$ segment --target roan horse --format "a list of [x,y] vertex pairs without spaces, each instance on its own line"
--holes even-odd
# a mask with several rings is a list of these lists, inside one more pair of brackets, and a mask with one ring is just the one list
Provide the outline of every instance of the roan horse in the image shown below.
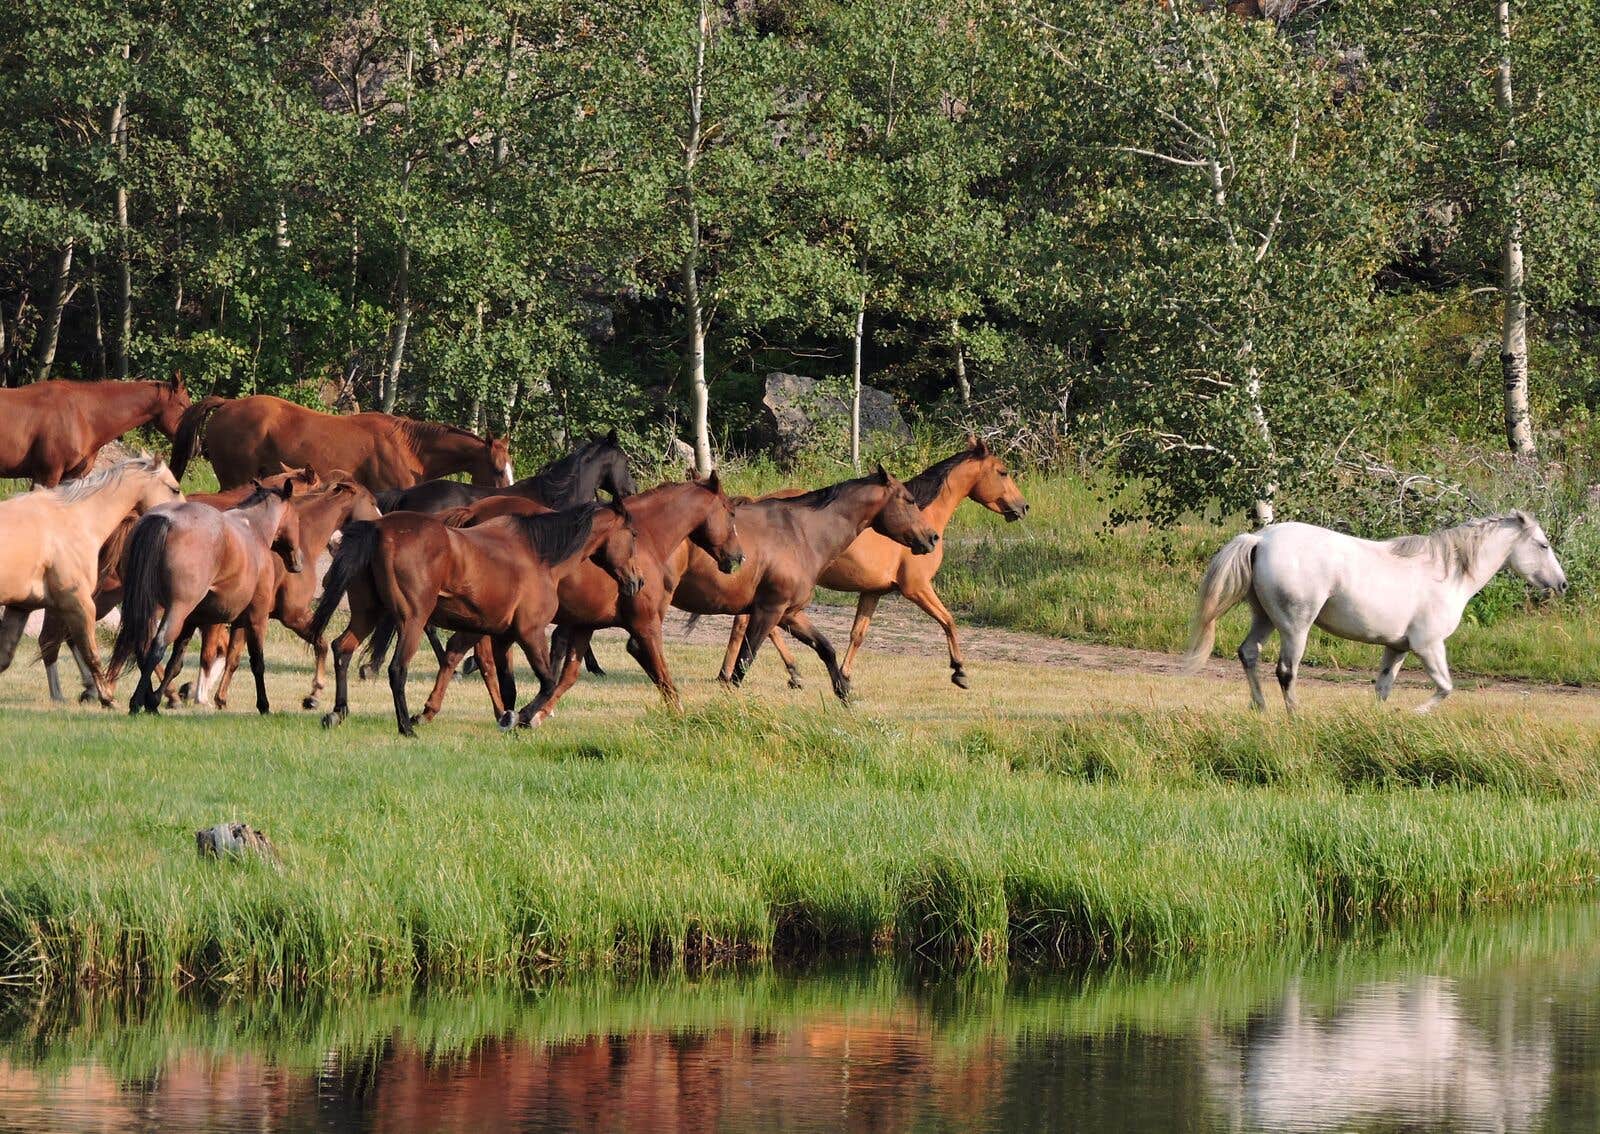
[[326,479],[340,469],[374,493],[411,486],[428,479],[465,471],[475,484],[509,486],[514,479],[509,450],[503,438],[482,438],[464,429],[380,413],[366,413],[344,416],[320,413],[276,397],[259,395],[233,400],[210,395],[184,413],[174,443],[174,471],[181,477],[198,446],[212,463],[221,488],[234,488],[286,465],[314,469]]
[[1234,537],[1210,562],[1202,582],[1185,664],[1197,673],[1209,658],[1219,618],[1242,600],[1250,602],[1252,625],[1238,651],[1256,709],[1266,708],[1257,668],[1262,644],[1276,628],[1281,637],[1277,674],[1288,711],[1296,710],[1295,680],[1312,624],[1335,636],[1385,647],[1375,690],[1379,699],[1386,700],[1407,652],[1415,653],[1437,690],[1417,711],[1430,711],[1453,691],[1444,642],[1458,626],[1466,604],[1506,565],[1537,587],[1558,593],[1566,591],[1567,579],[1539,523],[1521,511],[1475,520],[1427,535],[1410,535],[1376,543],[1303,523],[1284,523]]
[[[840,669],[847,680],[852,676],[854,660],[864,641],[877,605],[884,595],[897,591],[939,622],[947,640],[952,682],[962,689],[969,688],[953,617],[940,599],[932,583],[944,559],[943,543],[928,554],[919,554],[871,529],[863,531],[850,546],[823,570],[817,585],[859,595],[850,641]],[[1001,459],[990,451],[984,441],[970,436],[967,449],[933,465],[905,483],[930,527],[942,536],[960,502],[968,498],[1011,522],[1024,518],[1029,506]],[[746,631],[748,615],[735,617],[722,678],[731,679],[732,660]],[[797,666],[775,628],[769,639],[788,670],[790,687],[801,688]],[[788,489],[768,494],[761,499],[790,499],[803,494],[803,490]]]
[[264,636],[277,584],[270,559],[281,555],[291,573],[305,569],[299,545],[298,516],[289,503],[296,487],[292,480],[276,490],[262,486],[235,507],[223,512],[204,504],[186,503],[154,509],[139,520],[129,540],[124,566],[122,621],[113,651],[112,672],[137,657],[141,676],[130,703],[130,713],[159,712],[159,697],[151,678],[167,647],[172,646],[173,663],[178,665],[197,628],[216,623],[241,626],[246,633],[260,714],[270,711],[265,684]]
[[[378,508],[385,513],[404,510],[434,514],[470,506],[493,497],[502,496],[525,499],[543,505],[545,510],[556,511],[577,506],[594,499],[600,490],[619,500],[637,494],[627,457],[614,428],[607,435],[594,437],[566,456],[553,460],[533,475],[502,489],[445,480],[428,481],[410,488],[381,493],[378,497]],[[363,680],[383,664],[383,653],[370,651],[359,672]],[[445,664],[445,650],[431,626],[427,633],[439,663]],[[585,657],[589,670],[598,675],[605,673],[591,653]],[[538,514],[536,510],[517,514]]]
[[[138,517],[130,514],[102,545],[99,553],[98,576],[94,595],[96,619],[103,619],[122,602],[122,569],[127,540]],[[50,697],[55,702],[64,702],[57,666],[60,646],[66,639],[66,631],[59,618],[47,612],[39,637],[40,655],[45,667]],[[308,470],[285,469],[282,473],[262,480],[266,486],[275,488],[292,479],[304,490],[316,488],[319,483],[315,473]],[[238,503],[254,489],[247,487],[222,493],[196,494],[188,499],[225,509]],[[84,688],[78,700],[85,703],[96,698],[99,693],[90,675],[80,662],[80,673]]]
[[[298,514],[298,541],[303,562],[313,565],[324,551],[334,533],[351,521],[376,520],[380,514],[371,493],[354,481],[339,478],[319,490],[293,495],[289,504]],[[318,696],[325,686],[328,644],[325,638],[310,633],[313,605],[319,585],[315,570],[290,571],[279,556],[271,560],[276,580],[271,616],[314,648],[313,686],[301,705],[309,711],[318,708]],[[177,695],[170,688],[176,669],[164,675],[162,688],[171,706],[180,695],[200,705],[226,706],[227,693],[246,644],[245,630],[216,623],[201,630],[201,676],[192,688],[187,683]]]
[[[707,480],[667,483],[624,500],[638,534],[637,562],[644,583],[634,595],[625,595],[614,578],[590,562],[562,578],[558,586],[557,630],[551,653],[561,665],[556,688],[538,698],[521,724],[530,726],[546,720],[559,700],[577,679],[579,658],[587,654],[594,631],[616,626],[629,630],[628,651],[656,685],[666,703],[675,707],[681,703],[664,655],[662,621],[687,559],[686,544],[700,548],[725,574],[738,571],[744,559],[731,504],[715,471]],[[465,634],[453,635],[433,690],[419,719],[429,721],[439,711],[456,665],[475,646],[496,718],[507,727],[514,721],[507,710],[516,696],[510,665],[498,665],[487,642]],[[441,517],[447,523],[465,527],[508,514],[537,514],[540,506],[528,500],[499,496]]]
[[672,604],[693,614],[749,614],[747,631],[740,643],[729,647],[739,660],[723,670],[732,683],[739,684],[764,639],[779,625],[815,651],[827,667],[836,697],[847,700],[850,681],[840,670],[834,648],[809,619],[805,609],[824,569],[868,527],[921,556],[933,552],[942,537],[924,517],[908,489],[880,465],[874,475],[843,482],[791,498],[747,501],[737,505],[735,513],[747,562],[735,576],[723,576],[703,553],[690,550],[688,564],[672,597]]
[[313,633],[321,635],[346,594],[350,602],[350,624],[335,642],[336,702],[322,723],[331,728],[348,714],[348,668],[353,651],[375,629],[382,636],[397,628],[398,642],[387,670],[400,735],[416,735],[406,699],[407,669],[428,624],[492,637],[496,653],[507,661],[511,644],[520,645],[544,690],[554,684],[546,632],[558,608],[558,581],[592,556],[626,591],[633,594],[643,582],[635,562],[636,534],[625,507],[617,501],[607,504],[591,502],[572,509],[543,515],[502,517],[470,529],[451,529],[435,517],[413,512],[395,512],[377,521],[347,525],[328,573],[312,624]]
[[58,619],[82,668],[86,669],[102,704],[110,706],[111,696],[99,663],[94,634],[96,615],[94,600],[101,548],[130,512],[142,512],[184,497],[167,464],[147,455],[114,464],[96,473],[54,489],[42,489],[0,502],[0,529],[6,536],[0,543],[0,603],[6,607],[0,622],[0,672],[12,661],[30,612],[41,608]]
[[0,477],[26,477],[47,488],[88,473],[100,448],[134,428],[151,423],[171,439],[191,402],[179,374],[168,381],[44,381],[13,389],[0,389]]

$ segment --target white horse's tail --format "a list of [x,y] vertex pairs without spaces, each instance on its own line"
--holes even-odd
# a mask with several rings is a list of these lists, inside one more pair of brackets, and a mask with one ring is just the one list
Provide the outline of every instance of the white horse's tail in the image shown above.
[[1254,552],[1261,539],[1258,533],[1244,533],[1231,540],[1211,559],[1199,589],[1198,602],[1191,628],[1190,641],[1182,663],[1186,671],[1193,673],[1202,669],[1213,648],[1218,620],[1248,595],[1253,584]]

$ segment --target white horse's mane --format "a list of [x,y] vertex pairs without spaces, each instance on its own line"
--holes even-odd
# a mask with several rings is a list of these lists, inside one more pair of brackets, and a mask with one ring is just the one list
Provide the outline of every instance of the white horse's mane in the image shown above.
[[119,461],[87,476],[65,483],[47,491],[54,492],[58,500],[66,504],[84,499],[118,483],[130,474],[139,473],[153,475],[163,463],[160,458],[152,455],[145,455]]
[[1536,523],[1529,513],[1517,510],[1497,515],[1473,519],[1452,527],[1425,534],[1404,535],[1384,542],[1384,546],[1398,557],[1415,557],[1433,553],[1455,575],[1466,574],[1484,541],[1500,526],[1511,522],[1526,530]]

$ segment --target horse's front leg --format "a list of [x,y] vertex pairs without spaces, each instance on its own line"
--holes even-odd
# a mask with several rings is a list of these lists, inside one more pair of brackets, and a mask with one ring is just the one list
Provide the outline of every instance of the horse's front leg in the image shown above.
[[834,692],[841,701],[848,701],[850,689],[850,679],[843,674],[839,666],[836,653],[828,639],[814,625],[804,611],[800,609],[789,613],[783,620],[784,627],[800,641],[814,650],[828,671]]
[[267,715],[270,710],[265,681],[264,639],[266,634],[268,617],[265,610],[252,615],[243,628],[256,690],[256,706],[259,714]]
[[4,672],[11,665],[31,612],[15,607],[8,607],[0,621],[0,672]]
[[474,652],[482,640],[482,636],[475,636],[469,633],[457,632],[452,635],[444,647],[444,655],[432,690],[421,712],[411,718],[413,724],[427,723],[433,719],[441,709],[443,700],[459,666],[467,655]]
[[1444,641],[1438,641],[1424,645],[1413,645],[1412,650],[1417,656],[1425,671],[1436,687],[1436,691],[1431,698],[1416,710],[1420,713],[1429,713],[1446,699],[1454,689],[1448,666]]

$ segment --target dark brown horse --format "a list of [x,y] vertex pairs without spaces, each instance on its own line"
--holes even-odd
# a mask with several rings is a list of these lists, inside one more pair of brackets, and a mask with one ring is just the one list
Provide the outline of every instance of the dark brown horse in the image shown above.
[[[99,552],[98,575],[94,596],[96,621],[103,619],[122,601],[122,567],[127,541],[139,516],[130,514],[103,544]],[[51,700],[64,702],[57,666],[60,648],[67,638],[66,626],[53,612],[47,612],[39,637],[40,659],[44,662]],[[263,479],[262,483],[269,488],[280,488],[285,482],[294,481],[300,491],[309,491],[319,486],[316,474],[307,470],[285,469],[282,473]],[[222,493],[198,494],[186,498],[192,502],[206,503],[221,510],[238,504],[255,489],[249,486]],[[97,693],[90,674],[75,653],[84,687],[79,699],[82,704],[97,698]]]
[[190,404],[181,376],[176,375],[169,381],[44,381],[13,389],[0,389],[0,477],[30,478],[37,484],[52,488],[63,480],[85,476],[101,447],[137,427],[151,423],[171,439]]
[[142,516],[129,539],[123,574],[122,622],[113,652],[112,672],[134,657],[140,662],[140,679],[130,704],[130,712],[159,712],[159,700],[151,678],[169,644],[178,661],[197,628],[215,623],[241,626],[246,631],[260,714],[269,712],[265,683],[264,637],[275,591],[274,554],[281,556],[291,572],[302,571],[305,564],[299,548],[298,515],[289,503],[295,488],[293,481],[276,490],[261,486],[235,508],[220,512],[207,505],[186,503],[159,507]]
[[558,607],[558,581],[592,557],[630,594],[642,583],[635,561],[636,533],[624,505],[591,502],[573,509],[541,515],[501,517],[470,529],[449,528],[437,518],[412,512],[392,513],[375,522],[347,525],[327,576],[312,624],[313,633],[321,635],[347,593],[350,605],[350,624],[335,642],[336,704],[323,723],[331,728],[348,714],[348,673],[351,654],[370,633],[399,631],[388,673],[398,729],[402,736],[416,735],[406,699],[407,669],[428,624],[491,637],[496,655],[509,665],[509,647],[520,644],[544,691],[554,684],[546,634]]
[[940,539],[906,488],[880,465],[874,475],[843,482],[793,498],[747,501],[737,505],[735,512],[747,558],[746,567],[734,576],[723,575],[703,554],[692,551],[671,603],[694,614],[748,614],[750,619],[738,662],[729,676],[738,685],[767,635],[779,625],[816,652],[828,670],[835,693],[841,700],[848,697],[849,681],[840,668],[832,646],[811,621],[805,611],[822,571],[868,527],[919,555],[933,552]]
[[[669,704],[677,707],[679,698],[664,656],[662,622],[686,558],[686,545],[697,547],[725,572],[738,571],[744,558],[730,501],[714,472],[708,480],[664,484],[624,501],[638,533],[638,563],[643,584],[635,595],[625,595],[611,576],[589,563],[560,581],[556,659],[567,657],[555,688],[518,724],[541,724],[577,677],[579,658],[587,654],[594,631],[616,626],[629,630],[629,651]],[[470,635],[456,634],[449,643],[447,655],[420,720],[430,720],[438,712],[454,670],[467,652],[476,649],[496,717],[506,724],[516,691],[508,665],[499,665],[485,642]],[[494,498],[441,518],[461,525],[480,523],[499,515],[534,513],[540,506],[524,499]]]
[[210,461],[223,488],[233,488],[285,465],[314,469],[326,479],[340,469],[374,493],[411,487],[421,481],[465,472],[479,485],[509,486],[514,479],[509,450],[503,438],[482,438],[462,428],[379,413],[366,413],[344,416],[321,413],[272,396],[258,395],[232,400],[210,395],[184,413],[174,443],[174,469],[180,476],[198,447]]
[[[818,585],[859,595],[850,643],[840,668],[848,680],[878,603],[885,594],[897,591],[937,620],[946,635],[952,683],[967,689],[968,681],[956,634],[954,619],[934,589],[934,578],[943,561],[944,546],[921,556],[871,530],[863,531],[844,552],[823,570]],[[969,499],[1011,521],[1022,520],[1029,508],[1001,458],[990,451],[984,441],[972,436],[966,450],[938,462],[905,483],[930,526],[942,534],[960,503]],[[736,616],[721,676],[729,681],[749,618]],[[775,629],[769,638],[789,672],[791,687],[801,687],[795,662]],[[783,490],[766,495],[765,500],[803,495],[800,490]]]
[[[377,520],[380,515],[372,494],[354,481],[339,479],[319,490],[293,496],[291,506],[298,513],[299,547],[304,563],[313,564],[324,553],[333,534],[349,522]],[[301,704],[307,711],[318,708],[318,695],[325,686],[328,644],[325,638],[311,633],[310,628],[318,583],[315,571],[290,572],[280,558],[271,561],[276,575],[276,587],[271,616],[313,647],[315,661],[312,688]],[[192,689],[187,683],[177,695],[169,689],[174,673],[164,676],[163,687],[170,706],[180,695],[199,704],[213,703],[219,708],[226,707],[227,693],[247,642],[242,628],[217,624],[205,628],[201,634],[201,678]]]

